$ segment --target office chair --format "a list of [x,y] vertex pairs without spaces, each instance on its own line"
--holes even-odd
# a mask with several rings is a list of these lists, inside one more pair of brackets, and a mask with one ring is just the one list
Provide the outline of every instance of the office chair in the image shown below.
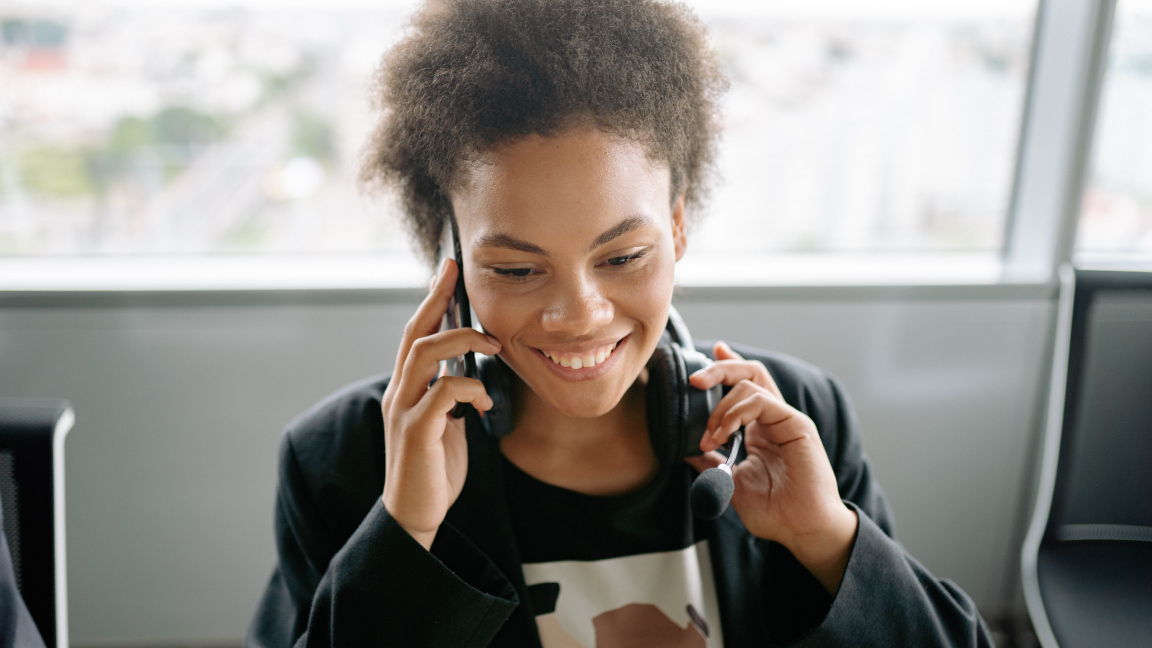
[[64,513],[64,441],[75,419],[70,403],[62,399],[0,398],[0,505],[3,513],[4,533],[8,542],[18,589],[46,645],[50,648],[68,647]]
[[1067,267],[1061,269],[1061,289],[1041,472],[1036,505],[1022,551],[1022,578],[1027,609],[1043,648],[1152,646],[1152,272],[1089,271]]

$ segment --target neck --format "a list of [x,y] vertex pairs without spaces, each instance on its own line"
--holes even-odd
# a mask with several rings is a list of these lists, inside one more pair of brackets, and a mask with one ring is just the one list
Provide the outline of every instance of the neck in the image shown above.
[[614,495],[629,492],[642,486],[653,478],[659,469],[649,441],[645,416],[644,385],[638,382],[631,387],[617,405],[606,414],[593,418],[573,418],[563,414],[541,399],[521,381],[517,381],[517,422],[513,432],[501,440],[501,450],[506,457],[522,470],[543,482],[590,495]]

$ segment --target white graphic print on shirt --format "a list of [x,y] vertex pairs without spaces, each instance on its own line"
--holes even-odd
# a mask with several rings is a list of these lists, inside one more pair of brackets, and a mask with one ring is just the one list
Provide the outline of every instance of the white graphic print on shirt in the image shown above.
[[552,583],[559,585],[552,613],[538,614],[536,619],[544,648],[721,648],[723,644],[713,575],[707,543],[705,539],[682,550],[637,555],[594,561],[563,561],[522,565],[524,576],[529,587]]

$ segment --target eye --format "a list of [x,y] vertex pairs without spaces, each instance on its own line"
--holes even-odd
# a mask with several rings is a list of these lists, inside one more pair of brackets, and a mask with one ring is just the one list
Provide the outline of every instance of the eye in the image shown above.
[[643,256],[646,251],[640,251],[633,254],[610,258],[605,262],[612,266],[622,266]]
[[528,276],[533,271],[529,268],[493,268],[493,270],[497,275],[508,276],[516,278],[523,278]]

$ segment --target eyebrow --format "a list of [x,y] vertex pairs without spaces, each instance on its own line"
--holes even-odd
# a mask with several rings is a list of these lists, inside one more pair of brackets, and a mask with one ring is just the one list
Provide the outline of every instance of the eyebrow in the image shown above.
[[[515,250],[547,257],[551,256],[543,248],[531,243],[507,234],[498,233],[494,234],[484,234],[478,240],[475,246],[480,247],[502,248]],[[603,233],[587,248],[590,251],[642,226],[648,222],[647,218],[640,216],[634,216],[627,218]]]
[[497,233],[499,234],[483,234],[476,243],[476,247],[505,248],[548,257],[548,253],[543,249],[536,245],[510,235]]
[[644,217],[638,216],[630,216],[602,234],[589,246],[588,251],[591,251],[603,245],[616,238],[634,230],[644,225],[647,221]]

